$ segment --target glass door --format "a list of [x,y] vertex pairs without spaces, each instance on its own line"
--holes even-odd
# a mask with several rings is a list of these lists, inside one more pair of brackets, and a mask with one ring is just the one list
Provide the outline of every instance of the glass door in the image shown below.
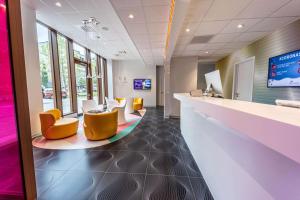
[[92,79],[92,92],[93,100],[99,104],[99,80],[98,76],[99,74],[98,69],[97,56],[96,54],[91,52],[90,56],[91,58],[91,63]]
[[77,102],[78,114],[82,113],[82,101],[88,99],[88,95],[87,78],[87,65],[79,63],[76,63],[75,66],[76,83],[77,95]]

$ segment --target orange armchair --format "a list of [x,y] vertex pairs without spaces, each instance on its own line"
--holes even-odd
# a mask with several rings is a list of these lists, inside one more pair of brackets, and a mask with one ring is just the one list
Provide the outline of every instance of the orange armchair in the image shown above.
[[133,102],[133,106],[134,110],[135,111],[143,109],[143,98],[134,98]]
[[53,109],[42,113],[40,113],[40,118],[42,135],[47,139],[60,139],[68,137],[76,134],[77,132],[79,120],[75,118],[61,118],[61,111],[57,109]]
[[90,140],[101,140],[109,138],[115,135],[116,135],[117,130],[118,126],[118,110],[114,110],[116,111],[105,113],[95,114],[85,113],[84,116],[84,130],[86,138]]

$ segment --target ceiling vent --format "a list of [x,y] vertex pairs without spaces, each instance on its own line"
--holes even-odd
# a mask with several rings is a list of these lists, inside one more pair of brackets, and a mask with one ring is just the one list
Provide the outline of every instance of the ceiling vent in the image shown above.
[[203,36],[196,36],[191,40],[190,44],[200,44],[207,43],[211,40],[214,35],[207,35]]

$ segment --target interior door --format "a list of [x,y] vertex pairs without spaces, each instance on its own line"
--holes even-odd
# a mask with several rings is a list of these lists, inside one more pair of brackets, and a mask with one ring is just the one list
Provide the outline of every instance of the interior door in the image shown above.
[[235,65],[235,77],[233,93],[233,98],[237,100],[248,101],[252,101],[253,85],[254,74],[255,62],[255,58],[253,57]]
[[77,95],[77,106],[79,115],[81,112],[82,114],[82,101],[88,99],[88,88],[87,83],[88,85],[87,76],[87,65],[81,64],[76,63],[75,66],[76,85],[77,92],[76,97]]
[[164,70],[162,66],[162,69],[160,79],[160,94],[159,98],[160,96],[159,101],[161,106],[165,105],[164,104]]
[[163,66],[159,66],[157,69],[158,71],[157,76],[158,74],[157,78],[158,80],[157,85],[157,89],[158,101],[157,103],[159,106],[163,106],[164,104],[164,68]]

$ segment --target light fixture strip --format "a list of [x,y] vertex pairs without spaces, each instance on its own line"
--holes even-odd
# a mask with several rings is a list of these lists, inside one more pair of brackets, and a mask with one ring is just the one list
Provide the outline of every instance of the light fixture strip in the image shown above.
[[171,0],[170,13],[169,15],[168,28],[166,42],[165,51],[166,53],[169,45],[169,44],[171,29],[173,19],[175,7],[175,0]]

